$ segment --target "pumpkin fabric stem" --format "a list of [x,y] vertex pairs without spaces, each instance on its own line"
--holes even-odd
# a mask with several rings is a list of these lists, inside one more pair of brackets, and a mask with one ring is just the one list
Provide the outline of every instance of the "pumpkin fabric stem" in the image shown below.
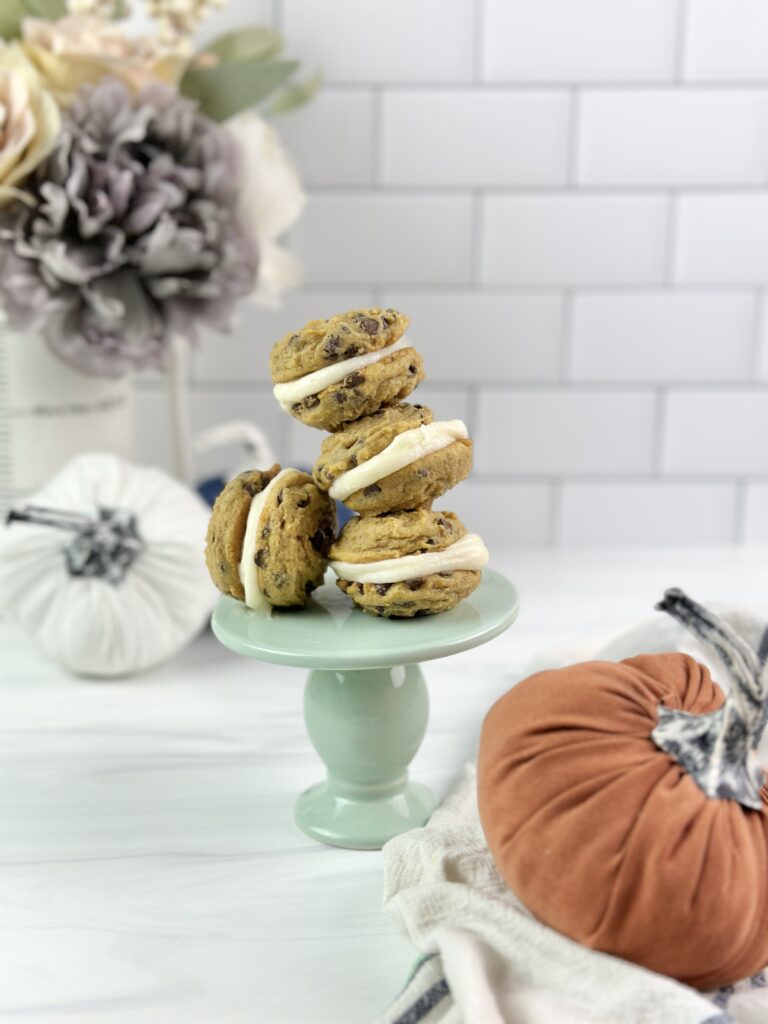
[[750,646],[726,624],[679,589],[669,589],[656,607],[672,616],[717,653],[728,670],[733,685],[724,703],[717,711],[701,716],[660,706],[658,723],[651,736],[656,745],[676,760],[694,779],[706,795],[713,799],[732,799],[748,808],[760,810],[763,806],[760,790],[766,778],[754,752],[765,728],[768,717],[768,703],[765,695],[768,672]]
[[74,532],[74,539],[62,549],[68,572],[72,577],[98,577],[114,585],[122,583],[131,566],[144,550],[144,544],[138,530],[135,516],[129,510],[101,508],[92,516],[67,510],[42,508],[37,506],[27,506],[20,510],[11,510],[6,517],[7,526],[16,523],[29,523]]

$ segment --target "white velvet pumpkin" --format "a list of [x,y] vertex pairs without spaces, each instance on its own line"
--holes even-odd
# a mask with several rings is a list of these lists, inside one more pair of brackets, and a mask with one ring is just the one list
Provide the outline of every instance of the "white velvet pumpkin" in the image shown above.
[[77,456],[22,507],[13,511],[0,534],[0,614],[31,632],[48,655],[74,673],[106,677],[136,673],[169,658],[191,640],[205,624],[216,597],[204,563],[204,542],[209,509],[197,495],[158,469],[134,466],[108,454]]

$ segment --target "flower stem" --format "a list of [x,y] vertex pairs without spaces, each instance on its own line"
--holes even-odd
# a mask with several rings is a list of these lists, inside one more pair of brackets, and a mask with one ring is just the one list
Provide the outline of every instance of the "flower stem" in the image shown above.
[[171,339],[169,368],[168,373],[170,426],[174,474],[181,483],[190,484],[192,480],[192,467],[191,448],[189,436],[190,427],[189,414],[188,383],[189,345],[187,339],[178,334],[174,334]]

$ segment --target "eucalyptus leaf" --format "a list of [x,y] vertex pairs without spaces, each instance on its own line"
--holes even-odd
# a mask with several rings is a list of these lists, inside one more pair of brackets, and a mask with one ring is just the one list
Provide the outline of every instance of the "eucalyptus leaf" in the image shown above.
[[46,19],[57,19],[67,15],[67,7],[66,0],[18,0],[25,16]]
[[294,73],[298,66],[297,61],[266,62],[256,59],[247,59],[218,65],[212,68],[199,68],[188,70],[182,79],[180,88],[183,95],[198,102],[202,111],[215,121],[224,121],[242,111],[254,106],[281,86]]
[[7,39],[17,38],[20,34],[21,28],[21,21],[26,13],[22,7],[21,0],[0,0],[0,37]]
[[221,62],[239,61],[250,57],[266,61],[271,60],[279,54],[283,47],[284,41],[280,34],[271,29],[258,26],[252,26],[224,34],[218,37],[200,51],[203,54],[216,56]]
[[323,76],[322,72],[318,72],[305,81],[290,84],[280,91],[267,107],[267,112],[271,115],[280,115],[291,111],[307,103],[317,92],[323,81]]

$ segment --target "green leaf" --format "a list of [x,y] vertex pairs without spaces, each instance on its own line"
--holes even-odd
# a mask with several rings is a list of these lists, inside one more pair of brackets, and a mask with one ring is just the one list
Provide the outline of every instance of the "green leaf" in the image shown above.
[[283,48],[283,40],[279,33],[265,27],[253,26],[224,34],[203,48],[200,53],[214,55],[222,62],[238,61],[251,58],[267,61],[277,56]]
[[307,103],[317,92],[323,81],[323,72],[317,72],[307,80],[291,84],[282,89],[267,108],[267,113],[274,116],[287,113]]
[[25,14],[21,4],[21,0],[3,0],[0,3],[0,37],[8,39],[17,38],[20,34],[20,23]]
[[298,66],[297,61],[266,62],[256,59],[247,59],[219,65],[213,68],[200,68],[188,70],[181,80],[181,91],[183,95],[198,102],[202,111],[213,120],[224,121],[238,113],[255,105],[277,89],[294,73]]
[[66,0],[16,0],[22,8],[25,16],[47,19],[57,19],[67,15],[67,7]]

